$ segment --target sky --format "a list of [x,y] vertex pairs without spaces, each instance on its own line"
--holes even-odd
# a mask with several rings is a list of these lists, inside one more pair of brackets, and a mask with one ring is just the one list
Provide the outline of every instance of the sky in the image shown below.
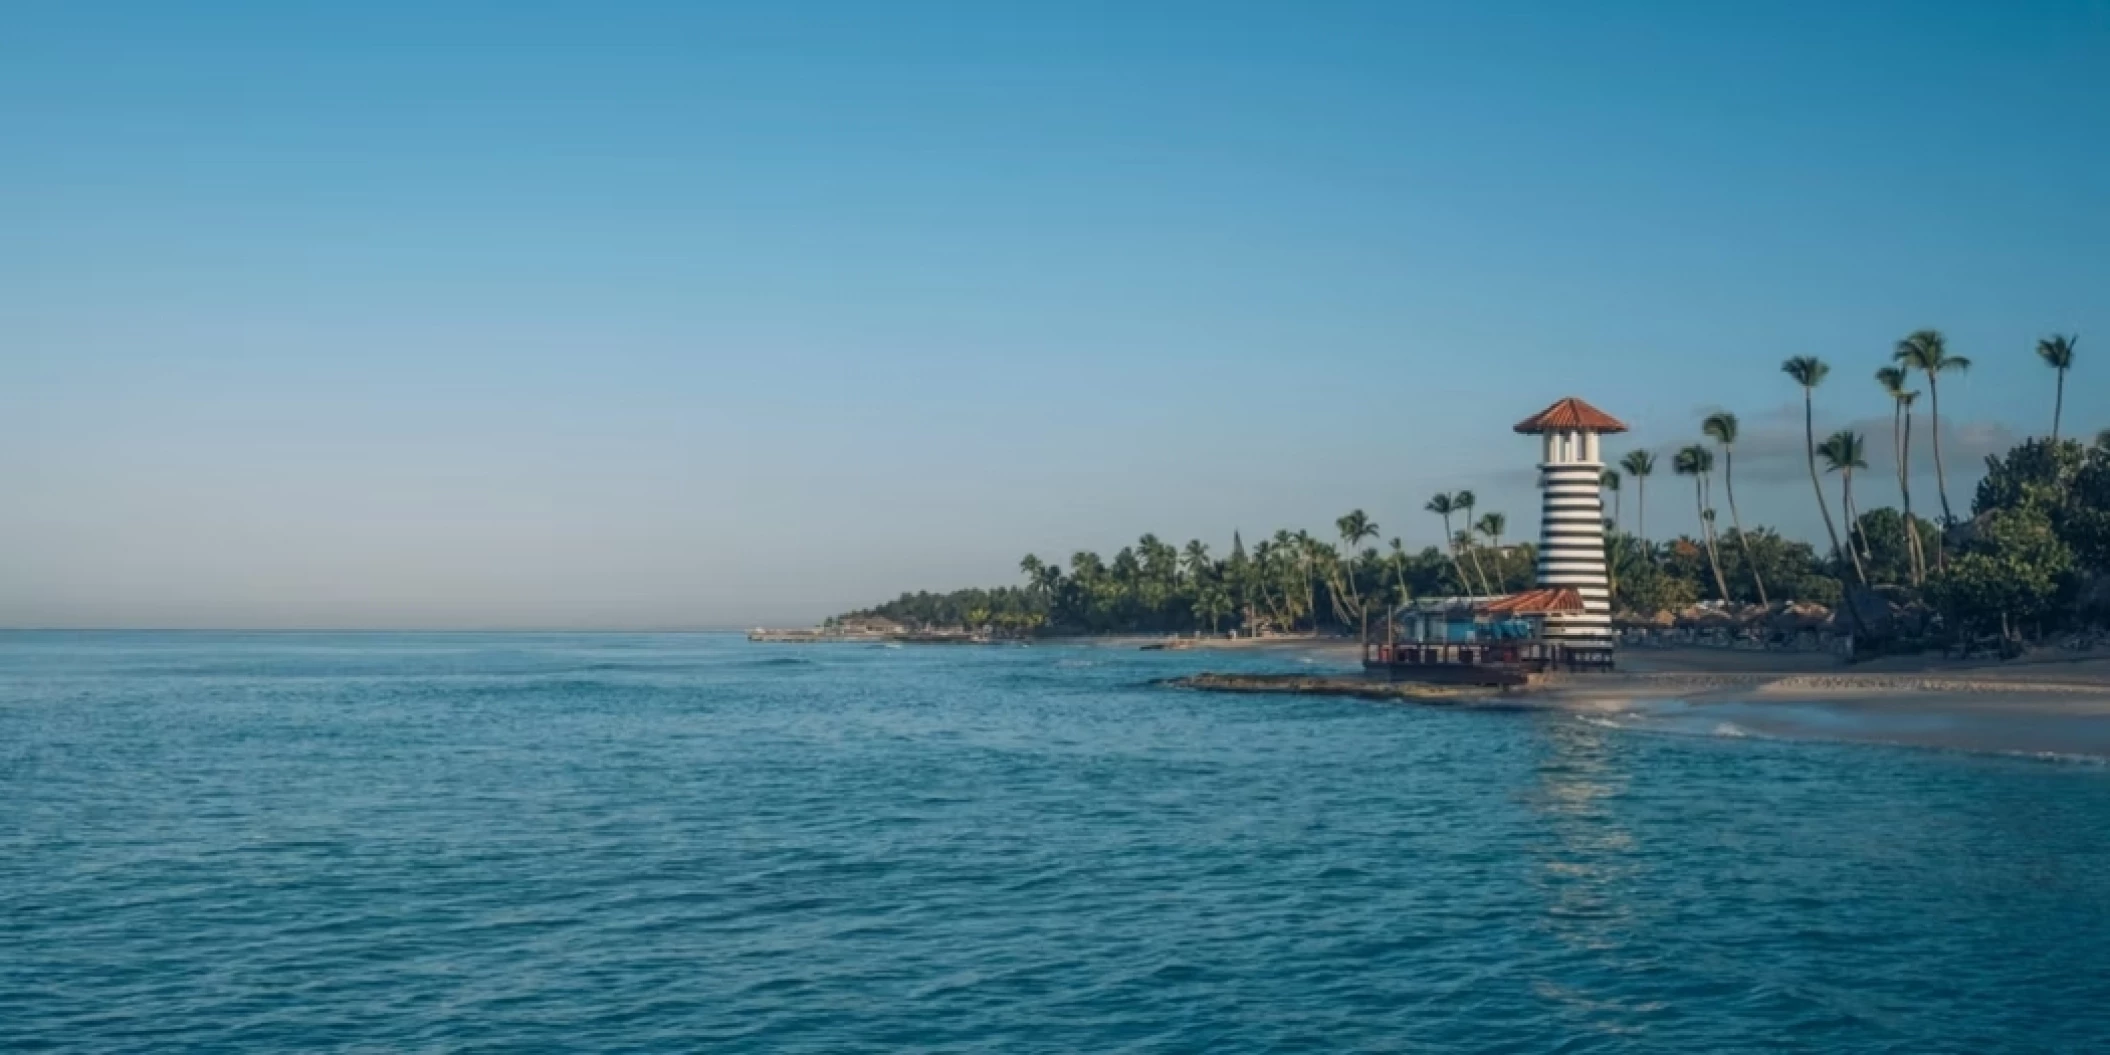
[[[1868,432],[1864,506],[1888,496],[1889,404],[1870,377],[1902,335],[1933,326],[1976,366],[1941,386],[1952,500],[1964,505],[1985,454],[2049,429],[2054,377],[2030,351],[2049,332],[2082,335],[2066,395],[2066,431],[2092,434],[2110,415],[2110,1],[1854,3],[716,3],[15,3],[0,18],[0,627],[675,628],[801,623],[908,591],[1016,582],[1019,556],[1114,550],[1145,532],[1222,547],[1285,527],[1322,533],[1354,507],[1417,549],[1441,535],[1428,496],[1471,487],[1523,537],[1536,533],[1535,444],[1508,427],[1563,395],[1579,395],[1634,426],[1608,448],[1676,449],[1718,408],[1744,420],[1737,493],[1744,516],[1807,537],[1821,530],[1800,458],[1800,392],[1777,368],[1792,354],[1833,364],[1815,399],[1819,426]],[[1649,494],[1649,534],[1695,530],[1693,503],[1665,469]],[[1932,508],[1925,450],[1915,501]]]

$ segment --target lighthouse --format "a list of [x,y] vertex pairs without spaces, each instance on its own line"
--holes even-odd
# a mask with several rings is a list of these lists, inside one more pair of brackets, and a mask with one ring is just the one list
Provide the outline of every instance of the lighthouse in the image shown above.
[[1583,648],[1610,648],[1613,639],[1607,574],[1602,499],[1602,435],[1628,431],[1626,425],[1577,398],[1569,396],[1515,426],[1515,432],[1541,436],[1540,483],[1542,494],[1542,522],[1536,569],[1538,587],[1573,589],[1582,598],[1582,610],[1548,613],[1544,633],[1548,640]]

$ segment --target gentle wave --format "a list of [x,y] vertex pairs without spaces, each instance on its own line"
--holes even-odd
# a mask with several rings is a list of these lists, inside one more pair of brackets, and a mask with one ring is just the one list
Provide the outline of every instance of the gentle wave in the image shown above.
[[1371,706],[1353,700],[1174,693],[1148,681],[1232,659],[1080,648],[778,651],[732,638],[308,636],[281,648],[256,636],[120,635],[109,650],[0,634],[0,1050],[1094,1051],[1574,1050],[1590,1052],[2096,1050],[2110,1029],[2104,991],[2110,782],[2099,759],[2023,758],[1796,743],[1705,714],[1670,731],[1653,713],[1586,715]]

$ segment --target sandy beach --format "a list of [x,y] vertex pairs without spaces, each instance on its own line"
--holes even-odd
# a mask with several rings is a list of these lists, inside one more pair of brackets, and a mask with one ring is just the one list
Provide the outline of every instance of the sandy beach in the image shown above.
[[[1757,652],[1700,648],[1641,648],[1621,652],[1619,673],[1554,676],[1541,685],[1512,690],[1388,686],[1377,694],[1387,699],[1447,706],[1551,710],[1578,714],[1607,724],[1701,734],[1890,743],[1961,750],[2110,759],[2110,655],[2047,652],[2007,662],[1895,656],[1853,665],[1826,654]],[[1258,690],[1358,695],[1360,646],[1342,639],[1280,638],[1241,642],[1199,642],[1187,647],[1259,650],[1304,660],[1339,675],[1316,677],[1307,665],[1303,686]]]

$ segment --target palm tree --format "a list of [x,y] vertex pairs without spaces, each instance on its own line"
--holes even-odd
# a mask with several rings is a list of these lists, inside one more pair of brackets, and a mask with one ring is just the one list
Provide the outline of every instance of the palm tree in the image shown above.
[[1207,620],[1212,635],[1218,633],[1222,616],[1231,612],[1233,608],[1229,593],[1221,583],[1211,582],[1200,586],[1195,595],[1193,611],[1197,618]]
[[2038,341],[2036,348],[2037,356],[2057,372],[2057,384],[2054,415],[2051,438],[2055,443],[2058,439],[2063,406],[2063,391],[2065,376],[2072,366],[2074,350],[2078,336],[2055,335]]
[[1945,468],[1942,457],[1940,437],[1938,375],[1945,372],[1966,372],[1972,364],[1968,358],[1950,355],[1946,352],[1945,339],[1938,330],[1918,330],[1897,344],[1894,360],[1910,369],[1924,371],[1928,381],[1930,402],[1930,425],[1933,455],[1937,474],[1937,486],[1945,526],[1955,521],[1946,492]]
[[[1842,510],[1849,520],[1850,526],[1857,526],[1858,520],[1853,501],[1851,484],[1853,470],[1867,467],[1862,436],[1849,430],[1839,430],[1818,447],[1818,453],[1824,458],[1828,471],[1840,473],[1842,478]],[[1866,586],[1867,580],[1859,552],[1849,543],[1846,549],[1855,570],[1857,580]]]
[[[1321,581],[1329,579],[1328,564],[1337,558],[1332,546],[1313,537],[1306,531],[1300,530],[1295,534],[1303,557],[1307,602],[1313,614],[1313,631],[1318,630],[1317,586]],[[1338,613],[1339,599],[1336,595],[1329,598]]]
[[[1460,528],[1451,539],[1451,544],[1454,550],[1461,551],[1469,551],[1475,547],[1475,536],[1470,528]],[[1478,596],[1491,596],[1491,591],[1488,590],[1483,581],[1477,585],[1469,582],[1467,586],[1468,593]]]
[[1311,618],[1313,632],[1318,630],[1318,611],[1316,607],[1316,587],[1318,575],[1317,558],[1318,543],[1304,529],[1299,529],[1293,536],[1279,530],[1277,534],[1278,543],[1286,541],[1286,548],[1292,554],[1304,588],[1304,610]]
[[1620,463],[1620,467],[1637,481],[1637,528],[1636,537],[1641,540],[1646,550],[1647,544],[1646,521],[1646,479],[1654,471],[1655,457],[1646,450],[1637,449],[1626,454]]
[[1253,585],[1257,590],[1260,602],[1265,608],[1271,621],[1280,626],[1286,626],[1286,620],[1282,612],[1282,607],[1277,605],[1273,592],[1270,588],[1271,581],[1276,572],[1275,548],[1272,540],[1263,538],[1253,548],[1251,556],[1251,577]]
[[1612,494],[1614,505],[1614,515],[1612,519],[1612,525],[1616,530],[1620,521],[1620,494],[1622,483],[1622,479],[1619,471],[1607,469],[1601,473],[1600,481],[1601,489]]
[[1791,358],[1783,362],[1781,369],[1800,385],[1805,393],[1806,456],[1810,478],[1836,561],[1840,558],[1841,552],[1838,533],[1824,496],[1816,465],[1817,454],[1813,422],[1813,390],[1828,376],[1829,368],[1821,359],[1805,356]]
[[1703,432],[1715,440],[1721,449],[1724,475],[1725,493],[1732,516],[1732,525],[1738,536],[1738,540],[1753,579],[1760,605],[1767,605],[1769,602],[1763,579],[1742,526],[1733,488],[1733,446],[1738,436],[1739,422],[1735,414],[1724,411],[1709,416],[1703,423]]
[[1924,553],[1911,505],[1909,482],[1909,459],[1911,447],[1911,407],[1919,393],[1905,389],[1906,371],[1902,366],[1892,365],[1877,369],[1875,376],[1878,383],[1894,401],[1893,437],[1897,476],[1901,494],[1901,517],[1905,536],[1905,545],[1912,583],[1916,586],[1923,582],[1925,573]]
[[[1468,530],[1464,535],[1466,552],[1471,559],[1483,595],[1493,595],[1487,575],[1478,555],[1478,548],[1473,539],[1473,534]],[[1453,505],[1469,525],[1472,521],[1472,513],[1477,501],[1474,493],[1469,490],[1462,490],[1453,495]]]
[[1197,539],[1186,544],[1181,560],[1184,569],[1190,581],[1198,586],[1209,578],[1214,568],[1206,544]]
[[1407,558],[1401,538],[1395,537],[1389,541],[1390,551],[1389,555],[1396,581],[1398,592],[1397,603],[1403,604],[1410,599],[1411,592],[1405,577]]
[[1713,454],[1706,447],[1695,444],[1681,449],[1674,455],[1673,468],[1675,474],[1694,478],[1696,512],[1699,518],[1701,539],[1721,598],[1726,602],[1729,596],[1711,531],[1711,512],[1706,501],[1704,483],[1706,476],[1712,470]]
[[2098,432],[2095,442],[2097,447],[2110,451],[2110,428],[2104,428]]
[[[1481,516],[1474,526],[1476,531],[1487,538],[1498,560],[1500,556],[1501,537],[1506,527],[1506,516],[1499,512],[1490,512]],[[1500,590],[1507,591],[1507,581],[1505,576],[1502,581],[1495,584]],[[1499,563],[1497,567],[1498,573],[1503,569]]]
[[1355,582],[1354,555],[1363,540],[1378,537],[1379,527],[1361,509],[1356,509],[1336,520],[1336,526],[1344,544],[1343,548],[1348,557],[1343,570],[1352,604],[1359,612],[1363,607],[1358,587]]
[[1451,515],[1458,510],[1453,496],[1447,493],[1439,493],[1427,503],[1424,510],[1437,514],[1442,518],[1444,526],[1444,536],[1451,549],[1450,555],[1462,590],[1468,593],[1472,592],[1472,586],[1465,573],[1456,548],[1451,526]]

